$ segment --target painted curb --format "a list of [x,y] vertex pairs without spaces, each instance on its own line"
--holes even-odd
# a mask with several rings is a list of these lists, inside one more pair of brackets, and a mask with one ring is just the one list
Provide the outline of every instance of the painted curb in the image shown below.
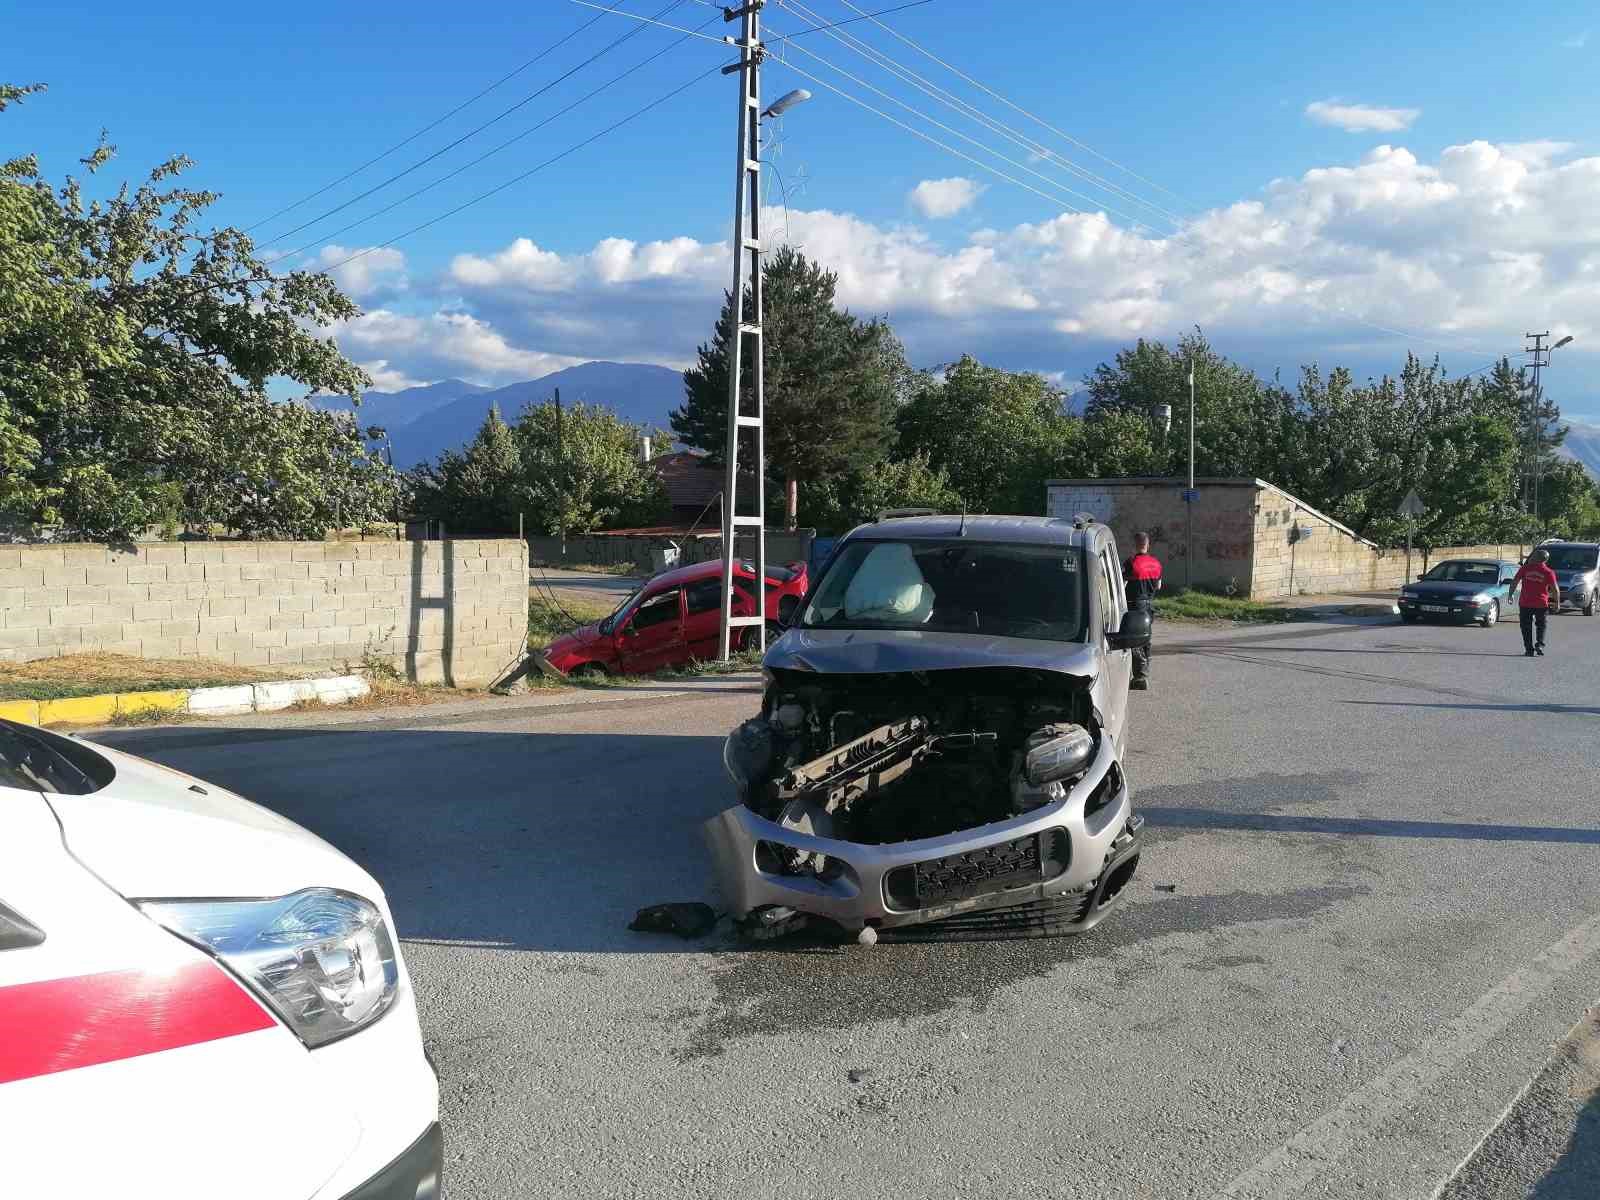
[[105,724],[118,715],[153,711],[211,716],[241,715],[256,711],[276,711],[301,703],[343,704],[370,694],[370,683],[358,674],[309,679],[195,689],[111,693],[44,701],[0,701],[0,717],[28,724]]

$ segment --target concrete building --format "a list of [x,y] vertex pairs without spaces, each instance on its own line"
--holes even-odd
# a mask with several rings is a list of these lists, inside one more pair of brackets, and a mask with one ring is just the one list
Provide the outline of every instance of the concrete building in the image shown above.
[[1192,586],[1264,600],[1291,595],[1392,590],[1424,569],[1428,561],[1457,555],[1517,559],[1525,549],[1515,545],[1439,548],[1413,554],[1409,572],[1404,550],[1384,549],[1278,487],[1259,478],[1197,478],[1198,499],[1190,506],[1184,502],[1185,479],[1056,479],[1046,484],[1046,515],[1069,518],[1083,512],[1112,527],[1121,548],[1130,549],[1135,532],[1149,532],[1155,555],[1163,561],[1168,586]]

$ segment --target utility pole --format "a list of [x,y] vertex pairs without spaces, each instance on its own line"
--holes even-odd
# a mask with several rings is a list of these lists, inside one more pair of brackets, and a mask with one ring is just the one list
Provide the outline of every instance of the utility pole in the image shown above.
[[1528,333],[1524,336],[1533,344],[1524,350],[1531,356],[1532,380],[1529,403],[1528,458],[1525,479],[1525,505],[1534,522],[1534,532],[1537,532],[1539,497],[1539,462],[1541,455],[1541,393],[1540,380],[1541,368],[1548,360],[1549,351],[1544,344],[1550,335],[1548,330],[1542,333]]
[[[723,506],[719,654],[722,661],[730,658],[733,628],[747,626],[756,629],[756,645],[764,650],[766,609],[764,518],[765,514],[763,333],[760,150],[760,96],[759,69],[766,52],[760,41],[760,14],[766,0],[749,0],[741,9],[724,8],[724,21],[740,20],[739,62],[723,68],[723,74],[738,73],[736,180],[733,233],[732,337],[729,358],[725,501]],[[732,610],[736,531],[742,527],[755,529],[755,616],[734,617]],[[739,442],[743,428],[753,432],[755,516],[738,516]],[[741,413],[741,379],[747,339],[751,371],[751,414]],[[747,288],[750,294],[749,313],[745,311],[744,299]]]
[[559,388],[554,388],[556,450],[557,500],[558,530],[560,541],[560,552],[564,563],[567,551],[564,514],[565,508],[567,479],[566,474],[563,441],[563,415]]
[[1195,482],[1195,384],[1194,363],[1191,357],[1188,374],[1189,396],[1189,421],[1188,488],[1185,494],[1187,520],[1185,566],[1186,570],[1185,589],[1192,589],[1192,566],[1194,546],[1193,531],[1193,507],[1198,498]]

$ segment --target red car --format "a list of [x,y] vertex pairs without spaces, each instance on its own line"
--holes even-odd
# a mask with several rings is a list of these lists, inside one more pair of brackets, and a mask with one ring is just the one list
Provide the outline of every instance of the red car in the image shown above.
[[[540,656],[541,669],[566,675],[583,673],[644,674],[696,660],[716,659],[719,648],[721,562],[714,560],[671,570],[652,578],[620,604],[609,616],[557,638]],[[777,635],[780,622],[786,622],[804,597],[808,583],[806,563],[796,561],[785,566],[770,564],[766,567],[768,641]],[[755,616],[754,563],[745,561],[735,564],[733,610],[734,616]],[[736,647],[754,638],[753,626],[733,629]]]

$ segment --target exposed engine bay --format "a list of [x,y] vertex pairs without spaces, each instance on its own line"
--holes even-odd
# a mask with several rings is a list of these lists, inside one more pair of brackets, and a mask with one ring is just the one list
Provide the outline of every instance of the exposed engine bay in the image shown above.
[[[761,715],[737,727],[727,739],[723,758],[747,808],[785,829],[870,846],[934,838],[1015,817],[1061,799],[1096,758],[1102,733],[1085,687],[1067,675],[1016,668],[976,668],[881,675],[817,675],[795,671],[777,672],[766,692]],[[789,872],[817,868],[806,851],[775,847],[791,861],[765,865]]]

